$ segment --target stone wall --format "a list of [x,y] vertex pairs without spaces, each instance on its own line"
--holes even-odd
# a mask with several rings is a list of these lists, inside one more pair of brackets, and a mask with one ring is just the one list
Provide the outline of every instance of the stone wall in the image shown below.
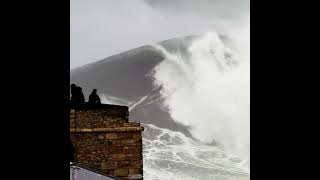
[[92,106],[86,105],[80,105],[82,106],[71,107],[70,116],[70,128],[73,129],[76,127],[77,129],[88,128],[100,128],[117,127],[121,127],[122,123],[127,123],[129,118],[128,107],[125,106],[107,105]]
[[142,141],[141,132],[144,128],[140,126],[140,123],[132,122],[128,122],[128,107],[123,106],[102,105],[98,107],[85,107],[71,108],[70,117],[70,135],[72,146],[73,144],[75,159],[76,163],[80,164],[86,167],[91,168],[108,175],[119,177],[123,179],[142,179],[143,171],[142,148]]

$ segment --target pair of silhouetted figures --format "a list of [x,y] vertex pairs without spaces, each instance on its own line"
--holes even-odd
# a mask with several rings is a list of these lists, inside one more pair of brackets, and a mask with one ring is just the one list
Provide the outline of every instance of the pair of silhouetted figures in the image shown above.
[[[82,89],[81,87],[77,86],[74,84],[72,84],[71,87],[71,103],[76,104],[84,104],[85,102],[85,98],[83,94]],[[89,99],[88,103],[91,104],[101,104],[101,102],[96,89],[93,89],[92,93],[89,95]]]

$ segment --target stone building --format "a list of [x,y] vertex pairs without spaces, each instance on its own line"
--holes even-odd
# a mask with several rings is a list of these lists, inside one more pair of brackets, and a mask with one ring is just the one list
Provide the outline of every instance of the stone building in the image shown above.
[[86,104],[82,105],[72,106],[70,109],[70,138],[73,149],[73,163],[89,168],[106,175],[117,177],[123,179],[142,179],[143,175],[142,137],[141,134],[143,127],[138,122],[129,122],[129,114],[128,107],[124,106],[102,104],[100,105],[91,105]]

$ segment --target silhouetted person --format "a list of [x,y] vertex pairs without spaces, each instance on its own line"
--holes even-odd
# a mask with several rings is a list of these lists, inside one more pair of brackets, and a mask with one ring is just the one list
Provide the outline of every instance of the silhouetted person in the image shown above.
[[101,104],[101,101],[97,93],[97,90],[95,89],[94,88],[92,92],[89,96],[89,103],[92,104]]
[[77,95],[75,94],[77,94],[76,90],[77,92],[76,88],[78,87],[74,84],[71,84],[71,102],[73,103],[77,102]]
[[77,91],[79,99],[79,103],[84,103],[85,102],[85,98],[83,94],[82,89],[81,87],[77,87]]
[[84,96],[82,92],[82,88],[77,86],[74,84],[72,84],[71,87],[71,103],[74,104],[81,104],[85,102],[85,100]]

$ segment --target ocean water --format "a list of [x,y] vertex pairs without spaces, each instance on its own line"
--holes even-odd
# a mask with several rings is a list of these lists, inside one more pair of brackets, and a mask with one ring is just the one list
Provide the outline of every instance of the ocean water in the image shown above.
[[143,135],[144,155],[144,179],[172,179],[183,180],[190,179],[209,180],[250,179],[250,70],[249,31],[245,31],[224,41],[216,32],[211,32],[193,41],[188,47],[187,51],[171,51],[159,45],[154,46],[166,58],[153,70],[154,86],[162,87],[161,95],[164,100],[163,106],[168,108],[171,118],[175,121],[189,127],[193,138],[188,138],[179,132],[175,132],[148,124],[144,124],[146,129]]
[[[153,124],[142,123],[145,128],[143,136],[144,179],[151,180],[250,180],[250,48],[249,27],[242,32],[238,32],[235,36],[230,35],[225,40],[217,33],[213,31],[197,38],[185,45],[188,49],[180,50],[167,49],[159,44],[152,46],[165,58],[152,70],[153,86],[162,90],[154,101],[152,92],[142,97],[137,97],[137,101],[131,101],[118,97],[112,97],[106,94],[102,98],[103,102],[130,106],[129,111],[153,103],[160,103],[168,111],[172,120],[189,128],[192,138],[180,132],[158,127]],[[166,127],[170,127],[171,120],[165,120]]]
[[157,127],[150,124],[143,124],[145,130],[143,133],[143,147],[144,169],[144,178],[147,180],[190,180],[245,180],[249,179],[249,162],[234,155],[228,154],[216,146],[203,143],[187,137],[184,134]]

